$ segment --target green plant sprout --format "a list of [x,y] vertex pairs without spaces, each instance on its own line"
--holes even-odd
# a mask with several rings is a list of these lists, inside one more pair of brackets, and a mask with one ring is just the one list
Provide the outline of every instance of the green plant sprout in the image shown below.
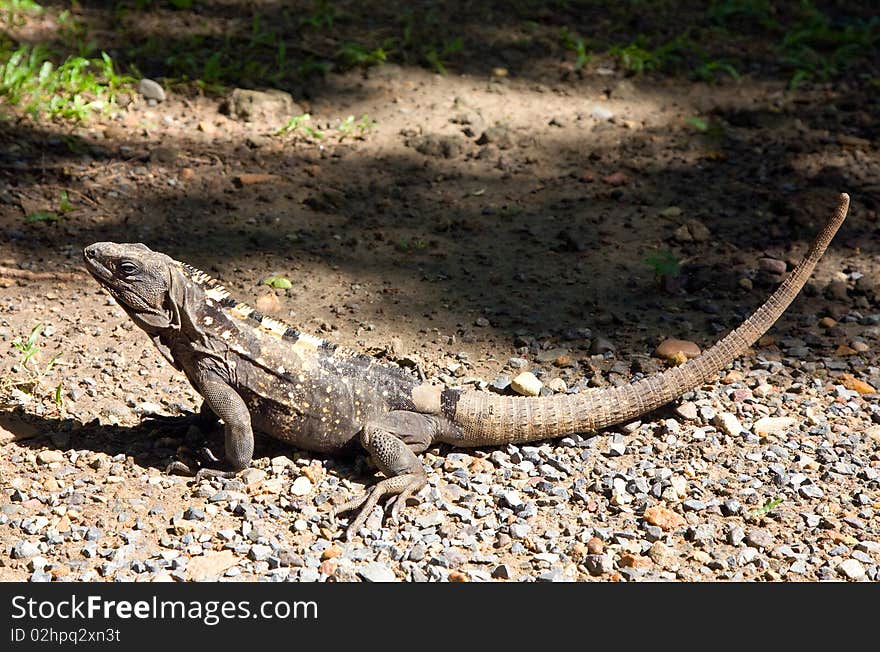
[[340,136],[340,141],[347,137],[352,137],[356,139],[363,140],[368,132],[374,128],[377,123],[369,118],[367,114],[363,114],[360,120],[355,123],[355,118],[352,114],[340,121],[337,130]]
[[447,72],[446,66],[448,57],[459,52],[463,49],[463,41],[459,36],[453,40],[445,43],[441,47],[433,46],[426,48],[423,52],[423,58],[438,74],[446,76]]
[[783,502],[783,498],[777,498],[768,502],[763,506],[752,511],[748,512],[747,516],[751,518],[762,516],[770,512],[776,507]]
[[668,278],[676,278],[680,273],[680,262],[673,252],[664,249],[663,251],[655,252],[648,256],[645,261],[647,265],[653,268],[657,282],[661,283]]
[[292,284],[290,280],[285,277],[281,276],[271,276],[264,279],[263,284],[267,285],[274,288],[287,290],[292,288]]
[[[40,336],[43,331],[43,324],[37,323],[25,339],[19,338],[13,341],[12,345],[21,355],[18,361],[19,372],[23,378],[4,377],[0,383],[0,389],[4,393],[13,388],[33,397],[41,388],[44,381],[60,363],[61,354],[54,355],[44,366],[40,365],[37,358],[41,350],[39,343]],[[59,382],[54,388],[52,395],[53,401],[59,409],[63,408],[62,387],[63,383]]]
[[306,124],[311,121],[311,117],[309,113],[305,113],[291,118],[285,124],[275,132],[275,135],[294,134],[303,133],[306,137],[314,139],[320,139],[324,138],[324,134]]
[[590,56],[587,52],[586,42],[583,38],[570,31],[567,27],[560,28],[560,37],[563,48],[574,53],[575,55],[574,70],[580,70],[590,61]]

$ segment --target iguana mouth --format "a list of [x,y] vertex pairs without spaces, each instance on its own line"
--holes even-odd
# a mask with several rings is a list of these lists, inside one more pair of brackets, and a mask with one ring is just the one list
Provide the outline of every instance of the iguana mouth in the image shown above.
[[110,270],[99,262],[96,258],[96,250],[95,245],[91,245],[84,248],[83,255],[87,271],[103,285],[112,278],[112,274]]

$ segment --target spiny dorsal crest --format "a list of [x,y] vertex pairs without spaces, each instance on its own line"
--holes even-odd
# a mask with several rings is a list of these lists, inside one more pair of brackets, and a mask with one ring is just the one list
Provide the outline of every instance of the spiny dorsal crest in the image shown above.
[[233,298],[221,283],[204,272],[186,263],[176,261],[187,278],[204,289],[206,300],[214,301],[234,317],[248,321],[251,325],[269,334],[284,339],[292,344],[323,350],[329,353],[333,352],[338,348],[335,344],[328,342],[310,334],[302,332],[277,319],[265,315],[245,303],[239,302]]

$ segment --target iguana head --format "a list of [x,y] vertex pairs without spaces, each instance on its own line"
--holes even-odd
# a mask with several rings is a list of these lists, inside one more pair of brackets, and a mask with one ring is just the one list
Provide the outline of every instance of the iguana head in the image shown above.
[[184,309],[190,283],[180,269],[180,264],[164,254],[152,250],[140,243],[126,243],[98,242],[85,247],[83,251],[86,267],[91,274],[116,300],[136,324],[149,333],[180,326],[180,314]]

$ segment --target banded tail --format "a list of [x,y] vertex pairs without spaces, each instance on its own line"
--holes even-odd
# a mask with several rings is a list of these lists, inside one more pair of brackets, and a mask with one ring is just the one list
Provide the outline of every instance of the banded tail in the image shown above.
[[460,395],[454,409],[454,422],[462,428],[460,438],[456,438],[456,445],[470,446],[493,445],[539,441],[578,432],[589,432],[627,421],[658,408],[710,380],[732,361],[743,354],[773,325],[799,293],[846,217],[849,205],[849,197],[846,193],[840,195],[838,208],[812,243],[806,256],[763,304],[737,328],[699,356],[683,364],[624,386],[589,390],[583,393],[540,397],[523,397],[501,396],[481,391],[469,391]]

